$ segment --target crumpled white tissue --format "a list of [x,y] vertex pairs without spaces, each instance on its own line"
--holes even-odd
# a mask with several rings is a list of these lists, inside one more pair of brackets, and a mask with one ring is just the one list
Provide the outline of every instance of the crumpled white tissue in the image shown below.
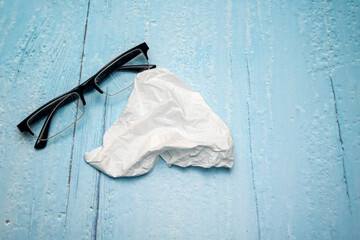
[[133,89],[127,104],[122,114],[107,131],[103,138],[103,146],[85,154],[84,158],[89,164],[112,177],[131,176],[138,176],[149,172],[157,164],[160,155],[169,166],[176,165],[181,167],[196,166],[207,168],[214,167],[224,167],[231,168],[234,162],[233,141],[230,129],[210,108],[199,93],[193,90],[167,69],[161,68],[156,68],[139,73],[136,77]]

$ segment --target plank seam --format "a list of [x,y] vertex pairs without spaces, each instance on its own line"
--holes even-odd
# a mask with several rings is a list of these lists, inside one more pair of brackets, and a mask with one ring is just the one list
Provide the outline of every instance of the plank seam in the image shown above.
[[[74,128],[72,139],[72,143],[70,161],[69,165],[68,184],[68,189],[66,207],[65,214],[64,233],[64,237],[66,236],[67,216],[69,204],[70,191],[71,179],[72,165],[74,154],[75,139],[76,131],[76,123],[75,121]],[[83,42],[82,51],[80,68],[78,84],[79,85],[81,80],[82,74],[83,60],[85,47],[86,37],[88,22],[89,13],[90,5],[90,0],[88,2],[86,19],[85,26]],[[76,116],[78,112],[78,104],[77,106],[77,111]]]
[[[331,75],[331,71],[333,70],[328,57],[327,62],[328,60],[328,69],[330,73],[329,76],[331,88],[334,104],[335,114],[338,132],[338,137],[340,142],[341,150],[341,157],[343,172],[343,178],[345,186],[349,210],[349,211],[352,216],[351,201],[350,195],[349,193],[347,177],[345,165],[345,159],[344,154],[345,156],[345,150],[343,141],[342,136],[340,122],[339,118],[337,102],[337,98],[335,92],[333,80]],[[334,52],[333,48],[334,48],[333,40],[330,35],[330,31],[328,25],[327,19],[325,17],[326,36],[327,34],[330,49],[329,49],[332,54]]]
[[340,142],[341,148],[341,156],[343,172],[343,177],[345,185],[347,198],[349,207],[350,214],[352,215],[351,204],[349,191],[348,186],[347,176],[346,172],[345,163],[345,159],[344,154],[345,156],[345,150],[343,141],[342,137],[341,128],[340,124],[338,111],[337,100],[334,88],[333,80],[331,76],[330,75],[330,80],[332,92],[334,103],[335,115],[337,124],[338,132],[338,137]]
[[[100,194],[100,185],[101,173],[98,171],[97,170],[98,174],[97,187],[96,186],[97,191],[96,198],[97,203],[96,209],[96,213],[94,221],[94,240],[98,239],[97,238],[98,222],[99,212]],[[105,98],[103,116],[103,135],[105,134],[106,126],[106,118],[107,108],[108,98],[106,94]]]
[[90,0],[88,2],[88,4],[87,13],[85,26],[83,42],[82,54],[81,59],[80,72],[78,84],[80,84],[82,73],[83,62],[85,46],[87,31],[88,21],[90,5]]
[[251,167],[252,182],[254,193],[255,202],[256,210],[257,227],[258,233],[258,239],[261,240],[261,232],[259,219],[259,215],[258,200],[256,186],[255,184],[254,167],[252,155],[252,144],[251,125],[251,120],[249,102],[249,98],[251,95],[251,84],[249,66],[248,60],[248,56],[246,54],[246,63],[248,79],[248,90],[246,103],[247,109],[248,126],[249,142],[250,159]]
[[[88,20],[90,7],[90,0],[88,2],[87,14],[86,19],[84,32],[83,45],[81,60],[80,71],[78,84],[80,85],[82,74],[83,62],[85,47],[85,45],[87,33]],[[77,195],[78,183],[79,178],[77,176],[76,182],[75,195]],[[73,150],[75,142],[75,135],[74,133],[72,153],[72,158],[73,156]]]

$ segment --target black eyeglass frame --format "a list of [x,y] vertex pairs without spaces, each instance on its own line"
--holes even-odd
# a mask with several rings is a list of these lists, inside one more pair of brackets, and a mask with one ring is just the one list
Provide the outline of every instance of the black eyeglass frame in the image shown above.
[[[96,83],[96,78],[104,71],[113,66],[116,66],[111,72],[118,70],[123,70],[130,71],[139,72],[150,69],[156,68],[156,65],[140,65],[122,66],[130,61],[138,55],[125,57],[130,53],[138,49],[143,53],[147,60],[148,60],[147,52],[149,48],[147,44],[144,42],[121,54],[108,63],[103,67],[95,74],[84,82],[66,93],[62,94],[46,103],[32,113],[17,125],[18,129],[22,132],[27,132],[34,136],[35,135],[30,128],[28,124],[29,120],[41,111],[41,116],[38,117],[47,116],[45,122],[37,138],[34,148],[39,149],[45,148],[47,143],[46,139],[48,135],[49,128],[51,120],[55,112],[61,103],[67,95],[74,93],[78,94],[84,106],[87,104],[84,97],[84,92],[95,89],[101,94],[105,93],[100,89]],[[116,65],[120,62],[119,66]],[[47,108],[44,110],[45,106]]]

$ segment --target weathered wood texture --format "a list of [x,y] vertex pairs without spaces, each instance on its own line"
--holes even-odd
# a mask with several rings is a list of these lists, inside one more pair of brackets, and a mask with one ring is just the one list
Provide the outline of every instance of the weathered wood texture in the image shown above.
[[[14,1],[0,1],[0,152],[0,239],[360,239],[360,14],[359,1],[317,1],[313,2],[291,1],[105,1],[95,0],[67,1]],[[150,174],[138,178],[112,179],[88,165],[83,159],[83,154],[101,145],[104,132],[121,113],[131,90],[111,98],[95,93],[86,95],[87,105],[85,116],[75,127],[50,142],[45,150],[33,150],[34,138],[19,132],[15,125],[44,102],[85,80],[116,55],[143,41],[150,46],[150,62],[169,69],[202,95],[210,106],[231,128],[235,145],[236,162],[232,170],[168,167],[162,160]]]

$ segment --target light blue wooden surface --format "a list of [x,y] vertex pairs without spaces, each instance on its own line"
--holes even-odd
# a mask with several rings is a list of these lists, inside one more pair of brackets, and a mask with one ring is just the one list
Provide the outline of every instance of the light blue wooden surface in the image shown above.
[[[0,1],[0,152],[0,239],[360,239],[360,1],[316,1],[312,2],[288,1],[113,1],[86,0],[78,1],[14,1]],[[43,103],[84,81],[115,56],[143,41],[148,42],[150,62],[169,69],[202,95],[210,106],[230,127],[234,138],[236,159],[233,169],[168,168],[162,160],[150,174],[138,178],[112,179],[94,169],[83,160],[83,154],[101,145],[103,133],[122,112],[130,92],[108,98],[95,92],[86,96],[87,104],[85,116],[76,127],[50,142],[45,150],[33,150],[35,139],[18,131],[15,125]]]

